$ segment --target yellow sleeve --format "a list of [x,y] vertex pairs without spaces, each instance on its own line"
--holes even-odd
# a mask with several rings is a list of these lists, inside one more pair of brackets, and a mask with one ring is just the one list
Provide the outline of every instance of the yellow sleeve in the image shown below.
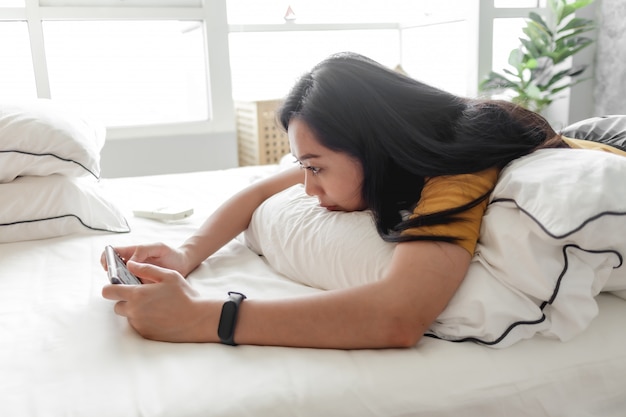
[[[481,172],[458,175],[434,177],[427,179],[424,185],[420,199],[410,218],[416,218],[420,216],[458,207],[466,204],[485,194],[495,186],[500,171],[496,168],[492,168]],[[486,198],[483,202],[468,210],[457,215],[458,220],[448,224],[420,227],[406,230],[402,233],[418,236],[450,236],[457,239],[456,243],[473,255],[479,235],[482,218],[486,210],[488,201]]]
[[586,140],[580,139],[569,138],[562,136],[563,141],[567,143],[572,149],[591,149],[604,151],[612,153],[623,156],[626,156],[626,152],[614,147],[607,144]]

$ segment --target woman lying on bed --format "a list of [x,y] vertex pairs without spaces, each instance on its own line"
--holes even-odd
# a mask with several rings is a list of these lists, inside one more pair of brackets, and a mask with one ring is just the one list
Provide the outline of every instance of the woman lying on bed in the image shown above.
[[[253,184],[232,197],[210,216],[198,231],[178,248],[157,244],[115,248],[128,262],[128,268],[148,286],[107,285],[103,289],[103,297],[117,301],[114,312],[128,318],[129,324],[145,338],[178,342],[212,342],[350,349],[404,347],[414,346],[451,299],[467,272],[477,241],[482,217],[499,172],[510,161],[544,147],[587,147],[596,143],[566,139],[557,134],[541,116],[507,102],[465,99],[445,92],[392,71],[364,57],[347,53],[330,57],[301,78],[289,94],[280,113],[280,120],[288,135],[292,152],[301,167],[287,170]],[[327,291],[312,295],[274,300],[244,299],[235,293],[226,305],[224,299],[204,299],[183,279],[197,266],[248,227],[254,210],[267,198],[297,183],[303,183],[307,194],[317,197],[321,206],[333,211],[371,210],[381,238],[397,243],[389,269],[377,282],[342,290]]]

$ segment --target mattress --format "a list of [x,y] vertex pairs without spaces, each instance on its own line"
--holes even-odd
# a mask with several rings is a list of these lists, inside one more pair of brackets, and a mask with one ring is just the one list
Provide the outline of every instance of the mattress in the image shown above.
[[[217,206],[235,191],[277,169],[274,165],[182,174],[100,180],[98,187],[122,210],[131,229],[129,233],[86,232],[45,239],[0,243],[0,415],[15,417],[40,416],[179,416],[388,416],[534,416],[626,416],[626,301],[606,292],[596,296],[599,312],[585,331],[565,342],[539,335],[500,349],[469,342],[457,343],[426,336],[412,349],[344,350],[156,342],[141,338],[122,317],[114,315],[112,302],[102,298],[101,290],[108,280],[98,261],[105,245],[122,245],[160,241],[176,246],[192,233]],[[234,239],[187,277],[193,287],[206,296],[224,298],[227,291],[236,290],[255,298],[273,298],[322,291],[293,281],[278,272],[239,239]],[[157,205],[172,201],[195,208],[192,216],[174,223],[133,217],[133,208]]]

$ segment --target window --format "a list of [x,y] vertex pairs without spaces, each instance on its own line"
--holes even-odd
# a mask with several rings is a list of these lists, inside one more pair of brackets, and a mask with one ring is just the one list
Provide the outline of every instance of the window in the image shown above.
[[[12,65],[0,65],[0,95],[7,99],[49,97],[89,110],[112,128],[108,137],[118,137],[115,131],[140,132],[146,136],[163,133],[168,129],[170,134],[234,130],[232,99],[272,99],[283,97],[299,76],[325,57],[335,52],[350,50],[364,54],[390,67],[401,66],[410,76],[457,94],[474,95],[481,76],[493,68],[502,68],[515,44],[521,20],[532,9],[545,7],[545,0],[440,0],[315,0],[21,0],[0,0],[0,62]],[[159,125],[150,132],[144,126]]]
[[283,32],[235,33],[230,34],[230,52],[233,89],[233,96],[239,100],[275,99],[286,95],[298,76],[309,70],[320,61],[333,53],[348,50],[361,53],[389,66],[393,67],[399,63],[398,30],[358,30],[334,30],[296,31],[288,34]]
[[[11,100],[30,99],[37,97],[28,32],[28,28],[25,22],[20,21],[0,22],[0,96],[3,101]],[[9,42],[4,40],[12,40]]]
[[509,67],[508,60],[510,52],[520,44],[519,38],[523,35],[522,29],[525,25],[525,18],[497,18],[493,20],[493,34],[494,44],[492,58],[492,70],[501,72],[503,68]]
[[519,38],[523,35],[522,29],[525,25],[525,20],[531,10],[543,14],[546,10],[546,0],[480,0],[478,14],[478,63],[476,77],[472,85],[477,85],[489,71],[494,70],[500,72],[505,68],[509,67],[508,60],[510,52],[520,44]]
[[200,21],[108,21],[45,21],[43,27],[51,94],[55,99],[71,103],[79,103],[93,114],[99,114],[107,126],[169,123],[208,120],[208,101],[202,27]]
[[546,0],[494,0],[494,6],[497,8],[532,8],[545,7]]
[[0,65],[0,96],[12,99],[51,98],[85,110],[105,123],[109,128],[154,125],[165,125],[158,131],[172,133],[177,131],[194,132],[217,130],[233,130],[232,111],[228,106],[231,102],[225,14],[220,2],[195,0],[11,0],[0,0],[0,60],[11,65]]
[[333,53],[349,50],[363,54],[391,68],[400,66],[411,76],[454,93],[468,94],[468,68],[475,65],[471,53],[468,17],[473,6],[465,0],[449,0],[445,2],[421,0],[355,0],[338,2],[334,0],[318,0],[314,2],[303,0],[226,0],[230,33],[229,38],[233,91],[235,99],[273,99],[283,97],[298,77],[318,62]]

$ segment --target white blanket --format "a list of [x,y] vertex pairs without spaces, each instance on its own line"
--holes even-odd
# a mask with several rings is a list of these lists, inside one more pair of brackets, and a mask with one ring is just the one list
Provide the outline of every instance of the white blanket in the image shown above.
[[568,340],[586,329],[599,311],[595,297],[602,291],[626,289],[626,268],[623,264],[626,244],[626,158],[596,151],[576,150],[544,150],[513,162],[501,174],[482,224],[480,241],[468,275],[450,304],[432,328],[434,334],[446,339],[461,340],[468,338],[482,343],[504,347],[537,334]]
[[[101,297],[101,288],[108,280],[98,261],[105,244],[121,245],[160,240],[175,246],[192,233],[222,200],[269,170],[252,167],[233,170],[101,181],[101,185],[126,214],[132,233],[126,234],[88,232],[49,239],[0,244],[0,416],[21,417],[75,416],[216,417],[317,417],[321,416],[396,417],[506,416],[511,417],[595,416],[621,417],[626,407],[626,334],[623,330],[626,301],[605,293],[597,297],[601,312],[586,331],[567,343],[536,337],[499,351],[472,343],[451,343],[426,337],[411,349],[345,351],[251,346],[231,347],[217,344],[163,343],[141,339],[113,309],[113,303]],[[190,284],[206,297],[225,298],[227,290],[239,290],[254,298],[280,298],[321,291],[286,278],[238,241],[231,242],[189,276]],[[131,208],[162,203],[164,199],[189,204],[196,210],[193,216],[178,223],[165,223],[132,217]]]

